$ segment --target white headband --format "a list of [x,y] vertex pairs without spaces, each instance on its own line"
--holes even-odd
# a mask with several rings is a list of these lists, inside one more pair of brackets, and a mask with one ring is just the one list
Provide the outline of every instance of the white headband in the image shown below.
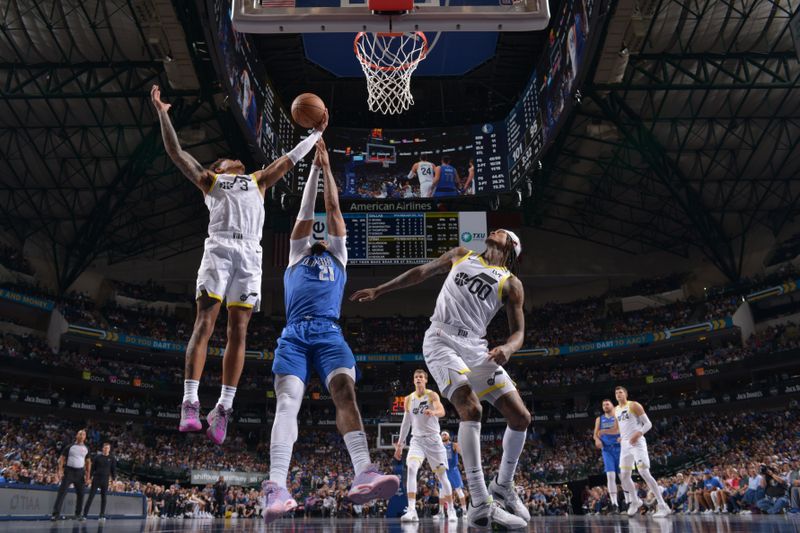
[[512,244],[513,244],[515,252],[518,258],[522,251],[521,242],[517,235],[513,232],[509,230],[505,229],[500,229],[500,231],[505,231],[508,236],[511,240]]

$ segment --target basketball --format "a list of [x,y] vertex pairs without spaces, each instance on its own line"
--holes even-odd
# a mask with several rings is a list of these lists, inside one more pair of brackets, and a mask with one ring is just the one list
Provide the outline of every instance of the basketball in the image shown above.
[[324,118],[326,108],[324,102],[316,95],[312,93],[303,93],[296,97],[292,103],[291,110],[292,117],[297,124],[304,128],[312,128],[319,124]]

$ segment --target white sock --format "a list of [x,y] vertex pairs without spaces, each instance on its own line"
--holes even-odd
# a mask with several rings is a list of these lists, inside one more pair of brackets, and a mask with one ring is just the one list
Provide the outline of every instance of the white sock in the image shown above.
[[414,498],[410,498],[409,496],[408,501],[407,513],[408,512],[415,511],[416,509],[416,499]]
[[199,380],[190,380],[186,379],[188,380],[184,380],[184,391],[183,402],[189,401],[190,403],[199,402],[198,392],[199,384]]
[[507,485],[513,482],[514,474],[517,467],[519,458],[522,452],[525,442],[527,431],[516,431],[507,426],[503,440],[503,453],[497,476],[497,482],[502,485]]
[[276,411],[271,434],[270,445],[270,481],[277,483],[280,487],[286,487],[286,483],[294,444],[297,440],[298,428],[297,416],[302,402],[305,385],[301,379],[292,375],[276,375],[274,385],[277,401]]
[[365,470],[371,463],[366,435],[363,431],[352,431],[343,436],[345,443],[353,464],[355,475],[358,475]]
[[232,408],[232,404],[236,393],[237,388],[225,385],[222,385],[221,389],[221,393],[217,403],[217,405],[222,405],[224,409],[228,410]]
[[480,455],[480,433],[481,423],[472,421],[461,421],[459,425],[458,439],[462,452],[462,459],[466,475],[471,501],[474,506],[480,506],[489,500],[489,496],[481,464]]

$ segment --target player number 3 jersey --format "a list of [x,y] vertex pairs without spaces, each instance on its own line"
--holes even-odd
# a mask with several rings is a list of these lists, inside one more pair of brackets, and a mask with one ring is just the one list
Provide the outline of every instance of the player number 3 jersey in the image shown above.
[[217,174],[211,188],[205,197],[205,203],[209,211],[209,235],[218,234],[233,234],[228,236],[234,238],[254,238],[261,241],[265,216],[264,199],[260,192],[258,185],[252,175],[241,175]]
[[505,284],[512,275],[505,267],[488,265],[481,257],[470,252],[455,263],[447,277],[439,294],[431,321],[443,323],[466,330],[480,337],[485,336],[488,325],[503,305],[503,292]]

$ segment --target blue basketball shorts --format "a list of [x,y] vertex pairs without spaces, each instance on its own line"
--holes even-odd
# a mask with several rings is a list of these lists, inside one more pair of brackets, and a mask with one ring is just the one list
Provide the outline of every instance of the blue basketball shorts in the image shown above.
[[620,459],[621,449],[620,445],[614,445],[610,446],[604,445],[602,452],[602,456],[604,464],[604,472],[619,472]]
[[354,356],[343,336],[340,326],[332,320],[315,318],[293,322],[285,327],[278,341],[272,368],[273,373],[277,375],[295,375],[307,384],[313,367],[327,388],[333,372],[342,369],[353,369],[352,377],[357,381],[359,374]]

